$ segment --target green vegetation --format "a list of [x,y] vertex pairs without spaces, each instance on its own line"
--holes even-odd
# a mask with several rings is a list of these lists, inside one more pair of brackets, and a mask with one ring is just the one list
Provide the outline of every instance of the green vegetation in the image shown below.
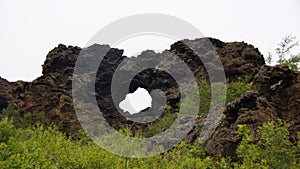
[[[247,91],[250,91],[252,86],[252,81],[248,78],[241,79],[243,78],[241,78],[237,81],[226,84],[226,88],[227,94],[226,99],[226,103],[231,102],[238,98]],[[204,81],[199,85],[200,87],[200,107],[199,114],[206,113],[208,112],[211,104],[211,94],[210,85]],[[223,85],[222,85],[214,84],[214,89],[218,91],[219,90],[221,89],[218,89],[225,86]],[[221,96],[219,97],[223,97],[225,96]]]
[[91,141],[87,141],[84,137],[81,140],[73,141],[62,133],[55,127],[42,127],[44,126],[25,128],[17,128],[5,117],[0,123],[0,132],[2,137],[0,144],[0,168],[83,168],[190,168],[194,167],[199,168],[210,168],[213,166],[229,165],[229,163],[225,160],[215,163],[211,157],[205,157],[204,153],[201,149],[201,145],[196,143],[192,145],[184,143],[179,144],[171,151],[163,155],[141,159],[130,159],[117,156],[110,153],[102,149]]
[[[298,46],[298,42],[296,41],[296,37],[289,35],[290,36],[286,36],[281,40],[283,41],[279,43],[278,46],[275,51],[279,59],[276,62],[282,65],[288,66],[291,70],[296,71],[300,70],[299,69],[300,59],[300,54],[294,55],[296,54],[291,54],[292,49],[296,46]],[[269,54],[267,58],[266,57],[266,61],[270,66],[274,60],[274,58],[270,52],[269,53]]]
[[300,147],[300,143],[296,146],[291,145],[287,137],[288,136],[287,127],[282,122],[276,123],[272,122],[264,124],[259,130],[261,134],[261,139],[256,143],[254,143],[253,136],[249,134],[249,131],[244,124],[240,126],[238,132],[244,137],[238,148],[237,153],[241,160],[240,162],[232,162],[228,159],[222,158],[215,159],[206,155],[201,148],[201,144],[197,142],[193,144],[187,144],[183,142],[170,151],[162,155],[148,158],[138,159],[123,158],[105,151],[82,135],[80,140],[75,141],[67,137],[55,127],[44,127],[44,126],[24,128],[16,128],[8,118],[4,118],[0,123],[0,132],[1,136],[0,145],[0,168],[93,168],[185,168],[256,168],[300,168],[300,159],[299,155]]
[[161,118],[160,118],[158,123],[154,123],[148,126],[145,134],[141,133],[141,135],[145,135],[147,137],[151,137],[169,128],[172,124],[176,118],[177,117],[177,113],[171,113],[170,110],[172,108],[168,107],[167,106],[166,111]]
[[[6,169],[17,168],[111,168],[115,169],[132,168],[145,168],[153,169],[168,168],[172,169],[193,168],[207,169],[252,168],[296,168],[300,168],[300,140],[297,145],[292,145],[288,139],[289,134],[287,128],[287,124],[280,122],[270,122],[263,125],[258,131],[262,137],[258,140],[254,140],[249,130],[246,125],[242,125],[238,126],[238,133],[243,137],[237,150],[237,154],[240,160],[233,163],[230,159],[220,157],[214,158],[206,155],[201,147],[201,143],[197,142],[190,144],[183,142],[177,145],[171,150],[163,154],[157,156],[146,158],[126,158],[115,155],[102,149],[92,141],[81,131],[71,136],[66,136],[64,133],[60,132],[58,127],[50,124],[48,120],[44,116],[31,118],[30,113],[20,114],[21,112],[10,106],[4,110],[0,117],[0,168]],[[251,82],[248,80],[242,80],[227,85],[227,102],[232,101],[251,88]],[[173,122],[175,116],[169,112],[161,119],[159,123],[149,127],[148,133],[140,133],[146,136],[153,135],[167,129],[169,125]],[[200,90],[205,96],[210,96],[209,87],[206,83],[202,83]],[[130,128],[126,128],[120,131],[128,136],[132,136]],[[210,98],[200,104],[204,105],[210,103]],[[127,145],[116,145],[123,149]]]
[[[163,131],[169,128],[176,118],[178,114],[178,113],[171,112],[171,108],[172,107],[168,106],[163,116],[160,118],[158,123],[154,123],[150,125],[149,126],[146,130],[145,134],[141,134],[147,136],[145,137],[150,137]],[[226,103],[231,102],[238,98],[247,91],[251,91],[252,81],[248,78],[244,78],[246,79],[238,79],[238,81],[227,84],[226,85],[227,94],[226,99]],[[209,110],[211,105],[211,88],[209,84],[207,82],[203,81],[198,85],[199,87],[200,99],[200,106],[198,114],[208,113]],[[222,87],[224,87],[224,85],[215,84],[214,89],[218,91]],[[194,95],[199,93],[195,92],[193,93],[195,94],[191,94],[189,99],[193,99]],[[184,106],[188,107],[194,102],[192,101],[188,102],[189,105]],[[226,97],[224,96],[219,96],[222,97]],[[138,132],[139,134],[142,132]],[[193,89],[196,90],[198,89]]]
[[254,169],[261,168],[278,168],[283,169],[296,168],[300,168],[299,143],[298,141],[298,146],[293,146],[288,138],[289,134],[287,128],[288,126],[280,121],[278,123],[270,122],[265,124],[259,128],[259,132],[261,136],[257,143],[254,142],[253,136],[249,134],[250,130],[247,129],[246,125],[242,125],[238,126],[238,133],[244,137],[240,144],[237,150],[237,154],[242,160],[242,164],[235,164],[236,168]]
[[3,117],[6,117],[12,121],[14,126],[18,128],[27,128],[31,126],[32,125],[50,125],[50,120],[45,116],[44,112],[40,112],[40,113],[34,116],[29,112],[22,113],[17,109],[10,105],[8,105],[8,107],[2,111],[2,114],[0,114],[0,120],[2,116]]

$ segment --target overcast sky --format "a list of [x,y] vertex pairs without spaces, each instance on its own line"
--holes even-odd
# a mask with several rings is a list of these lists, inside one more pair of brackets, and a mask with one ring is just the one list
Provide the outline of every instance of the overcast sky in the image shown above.
[[[195,26],[207,37],[214,37],[226,42],[235,41],[244,41],[258,47],[261,52],[265,55],[269,52],[273,52],[283,36],[290,34],[297,37],[300,41],[300,0],[251,0],[247,1],[237,0],[209,0],[205,1],[195,0],[194,1],[160,0],[142,1],[144,0],[113,0],[101,1],[52,0],[47,1],[35,0],[18,1],[12,0],[0,0],[0,19],[1,23],[0,32],[0,44],[1,48],[0,59],[0,76],[11,81],[20,80],[30,81],[41,75],[41,67],[49,50],[61,43],[63,44],[84,47],[88,41],[98,30],[112,22],[126,16],[143,13],[159,13],[172,15],[187,21]],[[293,52],[300,53],[299,47]],[[125,49],[125,51],[135,51],[132,49]],[[164,48],[166,46],[159,44]],[[167,40],[159,42],[167,42]]]

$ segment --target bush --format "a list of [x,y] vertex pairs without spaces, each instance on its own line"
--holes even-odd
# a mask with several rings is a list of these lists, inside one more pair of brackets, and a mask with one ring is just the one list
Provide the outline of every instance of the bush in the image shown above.
[[[2,115],[2,121],[0,121],[0,168],[67,168],[112,168],[116,169],[131,168],[147,168],[151,169],[156,168],[176,169],[187,168],[227,169],[232,168],[244,169],[259,168],[263,169],[268,168],[300,168],[300,140],[297,145],[292,145],[288,139],[290,134],[287,129],[287,125],[279,121],[278,123],[270,122],[257,129],[261,136],[258,141],[254,141],[253,136],[249,134],[249,129],[244,125],[238,125],[238,133],[243,137],[237,150],[237,154],[240,159],[240,162],[231,162],[230,159],[222,158],[214,158],[207,156],[202,149],[202,145],[198,142],[191,144],[183,142],[177,145],[171,150],[163,154],[147,158],[125,158],[112,154],[101,148],[93,142],[81,131],[69,137],[58,130],[58,127],[52,126],[47,127],[42,124],[48,124],[46,119],[42,113],[40,117],[33,117],[28,113],[22,114],[11,106],[9,106]],[[177,114],[168,110],[159,121],[151,126],[142,135],[151,136],[156,134],[168,128],[173,122]],[[252,83],[248,80],[240,80],[227,85],[227,101],[231,101],[238,97],[251,88]],[[204,99],[200,105],[204,106],[200,113],[206,109],[207,104],[210,104],[210,88],[208,84],[203,83],[199,90],[203,93]],[[129,136],[134,136],[129,127],[121,130],[120,133]],[[114,145],[125,151],[136,151],[130,150],[128,145]],[[39,125],[30,125],[33,119],[40,121]],[[106,139],[107,144],[111,144],[110,139]],[[140,135],[135,135],[136,137],[140,137]]]
[[173,124],[175,119],[176,119],[177,115],[177,113],[173,113],[169,110],[172,108],[168,107],[166,108],[166,112],[164,112],[163,116],[159,118],[159,121],[151,124],[148,126],[145,134],[141,133],[141,135],[145,135],[147,137],[151,137],[162,132],[166,130]]
[[[251,90],[252,84],[252,80],[251,82],[250,78],[245,78],[243,79],[241,78],[237,81],[226,84],[226,94],[227,92],[226,99],[226,103],[231,102],[238,98],[247,91]],[[200,83],[200,107],[199,114],[206,113],[208,112],[211,105],[211,88],[210,85],[204,81]],[[214,89],[215,89],[217,93],[220,90],[224,90],[221,88],[225,86],[224,85],[216,83],[215,84]],[[223,96],[218,96],[221,97],[216,99],[224,99]],[[212,105],[216,105],[216,103],[213,103]]]
[[254,144],[253,136],[248,134],[250,131],[246,127],[246,125],[238,125],[238,132],[243,138],[237,150],[237,155],[242,159],[242,164],[236,164],[235,166],[238,168],[278,168],[282,169],[289,168],[297,168],[297,159],[300,159],[297,156],[297,148],[299,151],[299,146],[293,146],[289,140],[289,133],[287,129],[288,126],[280,121],[278,123],[270,122],[266,123],[258,130],[261,136],[257,144]]
[[[11,122],[6,119],[0,122],[1,137],[6,132],[6,136],[2,138],[0,145],[0,168],[53,168],[121,168],[192,168],[222,168],[229,168],[230,164],[229,160],[223,159],[218,162],[214,161],[211,157],[206,157],[202,149],[200,143],[188,144],[183,142],[170,151],[164,154],[148,158],[137,159],[131,158],[124,158],[110,153],[100,148],[94,143],[89,141],[82,143],[81,140],[73,141],[60,132],[56,127],[42,127],[44,126],[27,128],[15,128]],[[82,139],[86,139],[84,135]]]
[[3,111],[0,115],[3,118],[8,118],[8,120],[12,121],[13,125],[17,128],[27,128],[33,125],[37,126],[44,125],[50,125],[50,120],[46,117],[44,112],[37,113],[33,115],[32,113],[28,112],[22,112],[11,105],[7,105],[9,106],[5,109]]
[[239,78],[238,81],[227,84],[227,93],[226,102],[231,102],[238,98],[242,95],[247,91],[250,91],[253,83],[252,82],[249,77],[246,78],[242,79],[243,78]]
[[16,109],[11,105],[7,105],[9,106],[5,109],[3,111],[1,116],[3,117],[1,118],[7,118],[12,121],[15,127],[20,128],[25,128],[31,126],[31,114],[27,112],[22,114],[21,114],[20,110]]
[[[257,143],[254,142],[253,137],[245,125],[239,125],[238,131],[242,136],[242,140],[237,150],[237,154],[242,162],[233,163],[228,159],[222,158],[214,159],[205,154],[200,143],[196,142],[192,144],[188,144],[183,142],[177,145],[171,150],[161,155],[147,158],[138,159],[121,157],[110,153],[102,149],[86,137],[84,133],[80,132],[76,137],[76,141],[66,136],[55,127],[42,127],[16,128],[6,117],[0,123],[0,132],[1,136],[0,145],[0,168],[89,168],[156,168],[169,168],[173,169],[180,168],[222,168],[226,169],[231,168],[295,168],[299,168],[299,156],[300,144],[296,145],[292,145],[289,141],[287,127],[284,123],[278,122],[279,123],[270,122],[265,124],[258,130],[261,136]],[[121,131],[127,135],[132,135],[128,129]],[[122,147],[126,149],[126,145],[116,145]]]
[[15,127],[14,129],[14,127],[11,123],[11,122],[8,121],[8,118],[4,118],[4,120],[3,118],[1,122],[0,120],[0,143],[6,142],[10,137],[11,136],[13,135]]

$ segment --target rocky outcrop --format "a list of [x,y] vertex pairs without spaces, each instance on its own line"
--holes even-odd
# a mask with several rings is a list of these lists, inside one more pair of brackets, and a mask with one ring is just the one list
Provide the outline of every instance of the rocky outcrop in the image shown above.
[[[82,48],[72,46],[58,45],[58,47],[54,48],[47,56],[43,66],[43,75],[30,83],[20,81],[12,83],[8,82],[3,79],[0,80],[2,89],[0,93],[0,100],[1,108],[5,108],[9,104],[18,108],[23,112],[30,112],[34,114],[41,112],[45,112],[46,116],[53,122],[62,126],[63,131],[67,133],[71,133],[81,128],[78,122],[73,108],[71,91],[72,87],[72,76],[75,63]],[[257,49],[252,46],[245,43],[234,42],[232,43],[225,43],[215,39],[210,39],[221,59],[228,79],[232,81],[240,77],[248,76],[253,77],[258,72],[258,68],[264,64],[264,59]],[[122,56],[123,50],[111,49],[105,57],[101,66],[97,74],[97,80],[96,87],[98,99],[102,99],[100,107],[106,112],[105,115],[110,123],[118,126],[126,120],[116,112],[116,108],[112,104],[110,89],[110,81],[117,66],[121,61],[129,58]],[[178,92],[178,87],[175,81],[167,74],[161,71],[157,71],[148,69],[139,73],[132,81],[130,85],[130,93],[139,87],[143,87],[150,91],[154,89],[160,89],[166,92],[168,103],[175,108],[179,102],[180,92]],[[197,80],[207,79],[206,70],[201,61],[189,47],[185,44],[189,43],[195,47],[206,47],[202,38],[195,40],[186,40],[185,43],[179,41],[172,45],[170,50],[166,52],[174,54],[180,57],[192,70]],[[151,51],[145,51],[138,57],[149,63],[149,58],[162,57],[162,54],[157,54]],[[131,65],[127,70],[133,71],[137,65],[135,58],[130,58]],[[97,45],[93,45],[90,51],[96,50]],[[203,51],[204,56],[208,55],[210,51]],[[128,93],[125,91],[120,91],[124,95]]]
[[8,82],[4,80],[0,81],[1,88],[0,97],[4,98],[6,104],[0,106],[5,107],[10,104],[17,108],[22,112],[31,112],[33,117],[37,116],[39,113],[44,112],[47,118],[53,123],[61,126],[64,132],[69,133],[75,132],[81,128],[76,118],[73,108],[71,91],[72,89],[72,78],[73,68],[77,57],[81,49],[76,47],[60,45],[51,51],[50,51],[43,66],[43,75],[31,82],[24,82],[20,81],[14,82]]
[[10,83],[4,79],[3,80],[0,76],[0,84],[1,88],[0,93],[0,110],[1,110],[7,107],[8,105],[8,103],[11,99],[12,101],[12,98],[10,90],[11,86],[10,88]]
[[[236,130],[238,124],[247,124],[250,128],[252,133],[258,138],[256,129],[266,121],[281,119],[290,124],[291,140],[296,141],[296,133],[300,128],[299,111],[300,107],[300,74],[282,66],[271,67],[264,65],[264,59],[258,50],[251,45],[241,42],[226,43],[219,40],[210,38],[210,42],[215,50],[207,48],[207,42],[203,39],[185,40],[174,43],[170,49],[159,54],[152,51],[145,51],[136,58],[128,58],[123,55],[123,51],[118,49],[110,49],[104,57],[96,76],[96,96],[99,108],[103,111],[103,115],[113,127],[119,128],[126,124],[132,124],[133,128],[138,129],[145,127],[145,125],[132,122],[118,112],[112,101],[111,82],[115,71],[123,60],[130,63],[124,67],[124,71],[132,74],[143,66],[143,62],[157,64],[162,60],[164,69],[170,67],[169,60],[163,60],[171,55],[177,55],[191,70],[197,81],[208,80],[207,70],[202,62],[202,58],[207,61],[213,63],[215,52],[220,56],[228,81],[234,81],[240,78],[248,77],[254,81],[252,90],[246,93],[238,99],[230,103],[224,107],[224,116],[213,135],[204,143],[203,147],[206,152],[211,155],[235,156],[235,149],[241,139]],[[32,82],[9,82],[0,78],[0,110],[10,104],[18,108],[23,112],[30,112],[35,116],[42,112],[55,124],[60,125],[63,132],[68,133],[73,133],[81,129],[74,110],[72,96],[72,84],[74,67],[79,54],[83,49],[71,46],[59,45],[47,54],[43,67],[43,75]],[[159,89],[165,93],[167,102],[175,111],[180,100],[181,93],[175,79],[164,71],[153,69],[147,69],[137,73],[131,81],[120,76],[121,82],[129,84],[129,92],[133,92],[140,86],[150,91]],[[199,135],[203,127],[207,114],[203,114],[197,118],[194,128],[186,138],[188,142],[194,141]],[[94,45],[86,49],[91,57],[96,50],[107,46],[99,45]],[[119,98],[125,98],[127,90],[118,89]],[[219,76],[222,67],[211,67],[215,72],[214,76]],[[201,60],[189,46],[192,46],[201,53],[202,57]],[[184,71],[179,67],[175,72],[185,77]]]
[[[218,54],[223,65],[225,71],[226,77],[229,81],[235,81],[239,78],[243,78],[247,76],[252,79],[258,71],[260,67],[265,64],[264,58],[258,50],[258,49],[253,47],[253,46],[246,43],[240,42],[225,43],[219,40],[210,38],[209,40]],[[212,49],[209,45],[206,47],[207,43],[205,40],[197,39],[198,40],[186,41],[181,41],[177,42],[171,46],[171,52],[182,58],[189,66],[193,70],[197,70],[195,76],[199,79],[203,78],[205,71],[202,62],[198,58],[194,52],[185,44],[190,44],[193,48],[199,49],[201,54],[206,53],[204,56],[210,53],[212,51],[206,51],[202,53],[201,47],[202,48]],[[205,57],[200,58],[205,60]],[[215,70],[219,70],[216,67]]]
[[295,143],[297,138],[297,134],[300,130],[300,82],[299,84],[300,73],[291,71],[288,67],[277,66],[271,67],[264,65],[255,76],[252,90],[246,93],[238,99],[228,104],[223,112],[225,115],[220,124],[214,133],[210,138],[203,146],[207,153],[214,156],[218,155],[236,157],[235,151],[241,139],[237,132],[237,125],[242,124],[246,124],[257,141],[259,137],[257,130],[265,122],[281,120],[290,125],[289,129],[290,133],[290,140]]

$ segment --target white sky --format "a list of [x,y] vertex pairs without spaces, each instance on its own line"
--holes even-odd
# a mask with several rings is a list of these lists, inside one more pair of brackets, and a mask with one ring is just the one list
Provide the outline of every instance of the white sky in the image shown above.
[[[214,37],[224,41],[244,41],[258,47],[261,52],[265,55],[269,52],[273,52],[277,45],[285,35],[291,34],[300,40],[300,0],[252,0],[247,1],[237,0],[210,0],[205,1],[195,0],[191,1],[173,0],[153,0],[149,1],[137,0],[111,0],[103,1],[97,0],[93,1],[59,0],[28,0],[24,1],[6,0],[0,0],[0,45],[1,49],[0,58],[0,76],[11,81],[20,80],[25,80],[30,81],[41,75],[41,66],[45,59],[48,52],[60,43],[70,45],[84,47],[88,40],[99,30],[106,25],[125,16],[142,13],[159,13],[172,15],[183,19],[197,27],[205,36]],[[300,53],[299,46],[294,52]]]

